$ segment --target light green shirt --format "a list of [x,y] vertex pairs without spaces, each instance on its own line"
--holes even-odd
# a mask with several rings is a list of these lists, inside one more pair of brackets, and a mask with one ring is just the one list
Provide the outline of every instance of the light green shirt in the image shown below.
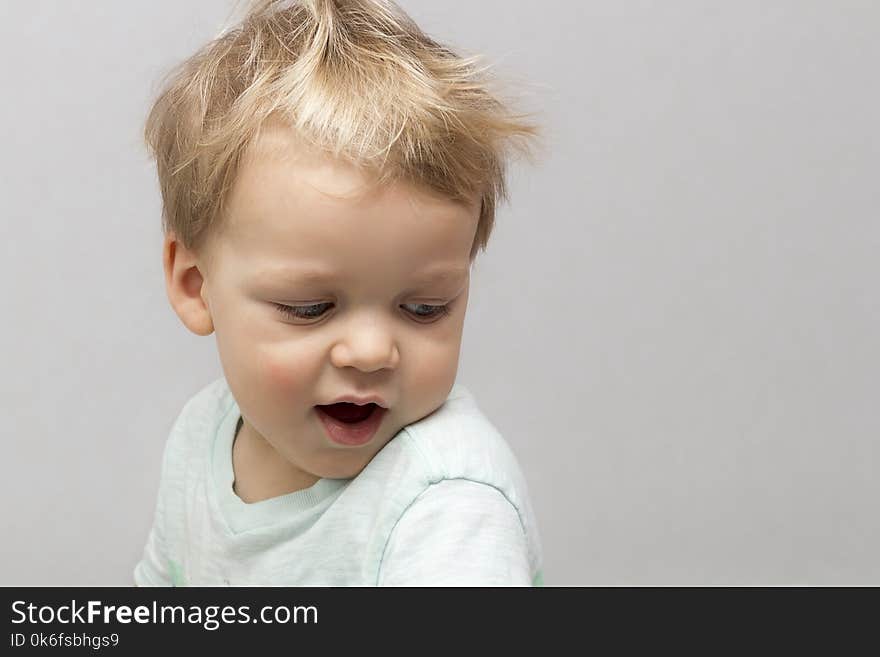
[[134,582],[142,586],[197,585],[340,586],[407,585],[541,585],[542,551],[524,477],[512,451],[464,387],[456,383],[442,407],[424,419],[403,428],[353,479],[321,479],[309,488],[251,504],[244,503],[233,491],[232,446],[240,411],[223,377],[203,388],[187,402],[172,428],[165,449],[154,521],[141,560],[134,569]]

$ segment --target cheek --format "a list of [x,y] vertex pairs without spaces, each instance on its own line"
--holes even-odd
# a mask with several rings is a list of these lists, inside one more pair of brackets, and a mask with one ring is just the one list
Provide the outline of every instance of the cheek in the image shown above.
[[259,361],[259,370],[258,374],[264,386],[270,392],[289,399],[294,395],[298,395],[306,385],[307,375],[305,364],[302,358],[298,358],[291,354],[268,352],[263,352]]
[[274,389],[286,390],[301,385],[301,378],[292,366],[282,359],[276,358],[270,358],[265,360],[264,371],[264,380]]
[[457,371],[460,351],[458,340],[452,339],[446,341],[422,345],[407,374],[413,388],[419,391],[421,395],[430,397],[445,396],[455,379]]

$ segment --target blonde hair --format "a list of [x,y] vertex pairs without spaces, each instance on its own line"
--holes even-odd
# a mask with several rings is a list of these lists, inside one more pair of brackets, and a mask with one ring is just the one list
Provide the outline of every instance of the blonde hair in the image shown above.
[[470,256],[472,262],[479,249],[484,250],[493,229],[497,202],[508,199],[506,176],[507,160],[513,149],[527,156],[540,131],[525,115],[513,113],[490,89],[490,80],[478,56],[463,57],[428,37],[398,6],[388,0],[255,0],[239,23],[214,39],[170,72],[145,124],[145,140],[156,161],[163,202],[163,229],[174,233],[187,248],[199,253],[209,235],[223,220],[225,205],[244,152],[267,120],[280,120],[308,143],[337,158],[343,158],[374,173],[377,185],[400,180],[421,186],[459,203],[478,196],[482,200],[478,225]]

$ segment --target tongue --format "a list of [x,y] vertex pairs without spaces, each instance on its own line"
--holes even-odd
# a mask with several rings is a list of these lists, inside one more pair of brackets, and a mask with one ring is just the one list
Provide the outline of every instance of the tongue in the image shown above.
[[330,405],[323,405],[319,407],[323,412],[337,420],[348,423],[354,423],[362,421],[368,418],[372,413],[376,406],[373,402],[363,406],[359,406],[352,403],[343,402]]

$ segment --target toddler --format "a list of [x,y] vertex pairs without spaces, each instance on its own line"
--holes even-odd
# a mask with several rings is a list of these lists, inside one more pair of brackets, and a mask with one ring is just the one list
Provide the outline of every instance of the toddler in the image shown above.
[[524,478],[511,450],[456,377],[472,262],[490,236],[497,201],[505,197],[505,161],[509,145],[526,152],[538,129],[510,112],[490,93],[474,58],[463,58],[426,36],[400,8],[386,0],[259,1],[251,4],[242,20],[174,69],[150,113],[144,134],[156,160],[163,201],[164,269],[168,301],[185,326],[199,336],[215,334],[223,375],[188,400],[171,430],[164,452],[154,521],[134,576],[136,585],[381,585],[536,585],[542,582],[541,548]]

